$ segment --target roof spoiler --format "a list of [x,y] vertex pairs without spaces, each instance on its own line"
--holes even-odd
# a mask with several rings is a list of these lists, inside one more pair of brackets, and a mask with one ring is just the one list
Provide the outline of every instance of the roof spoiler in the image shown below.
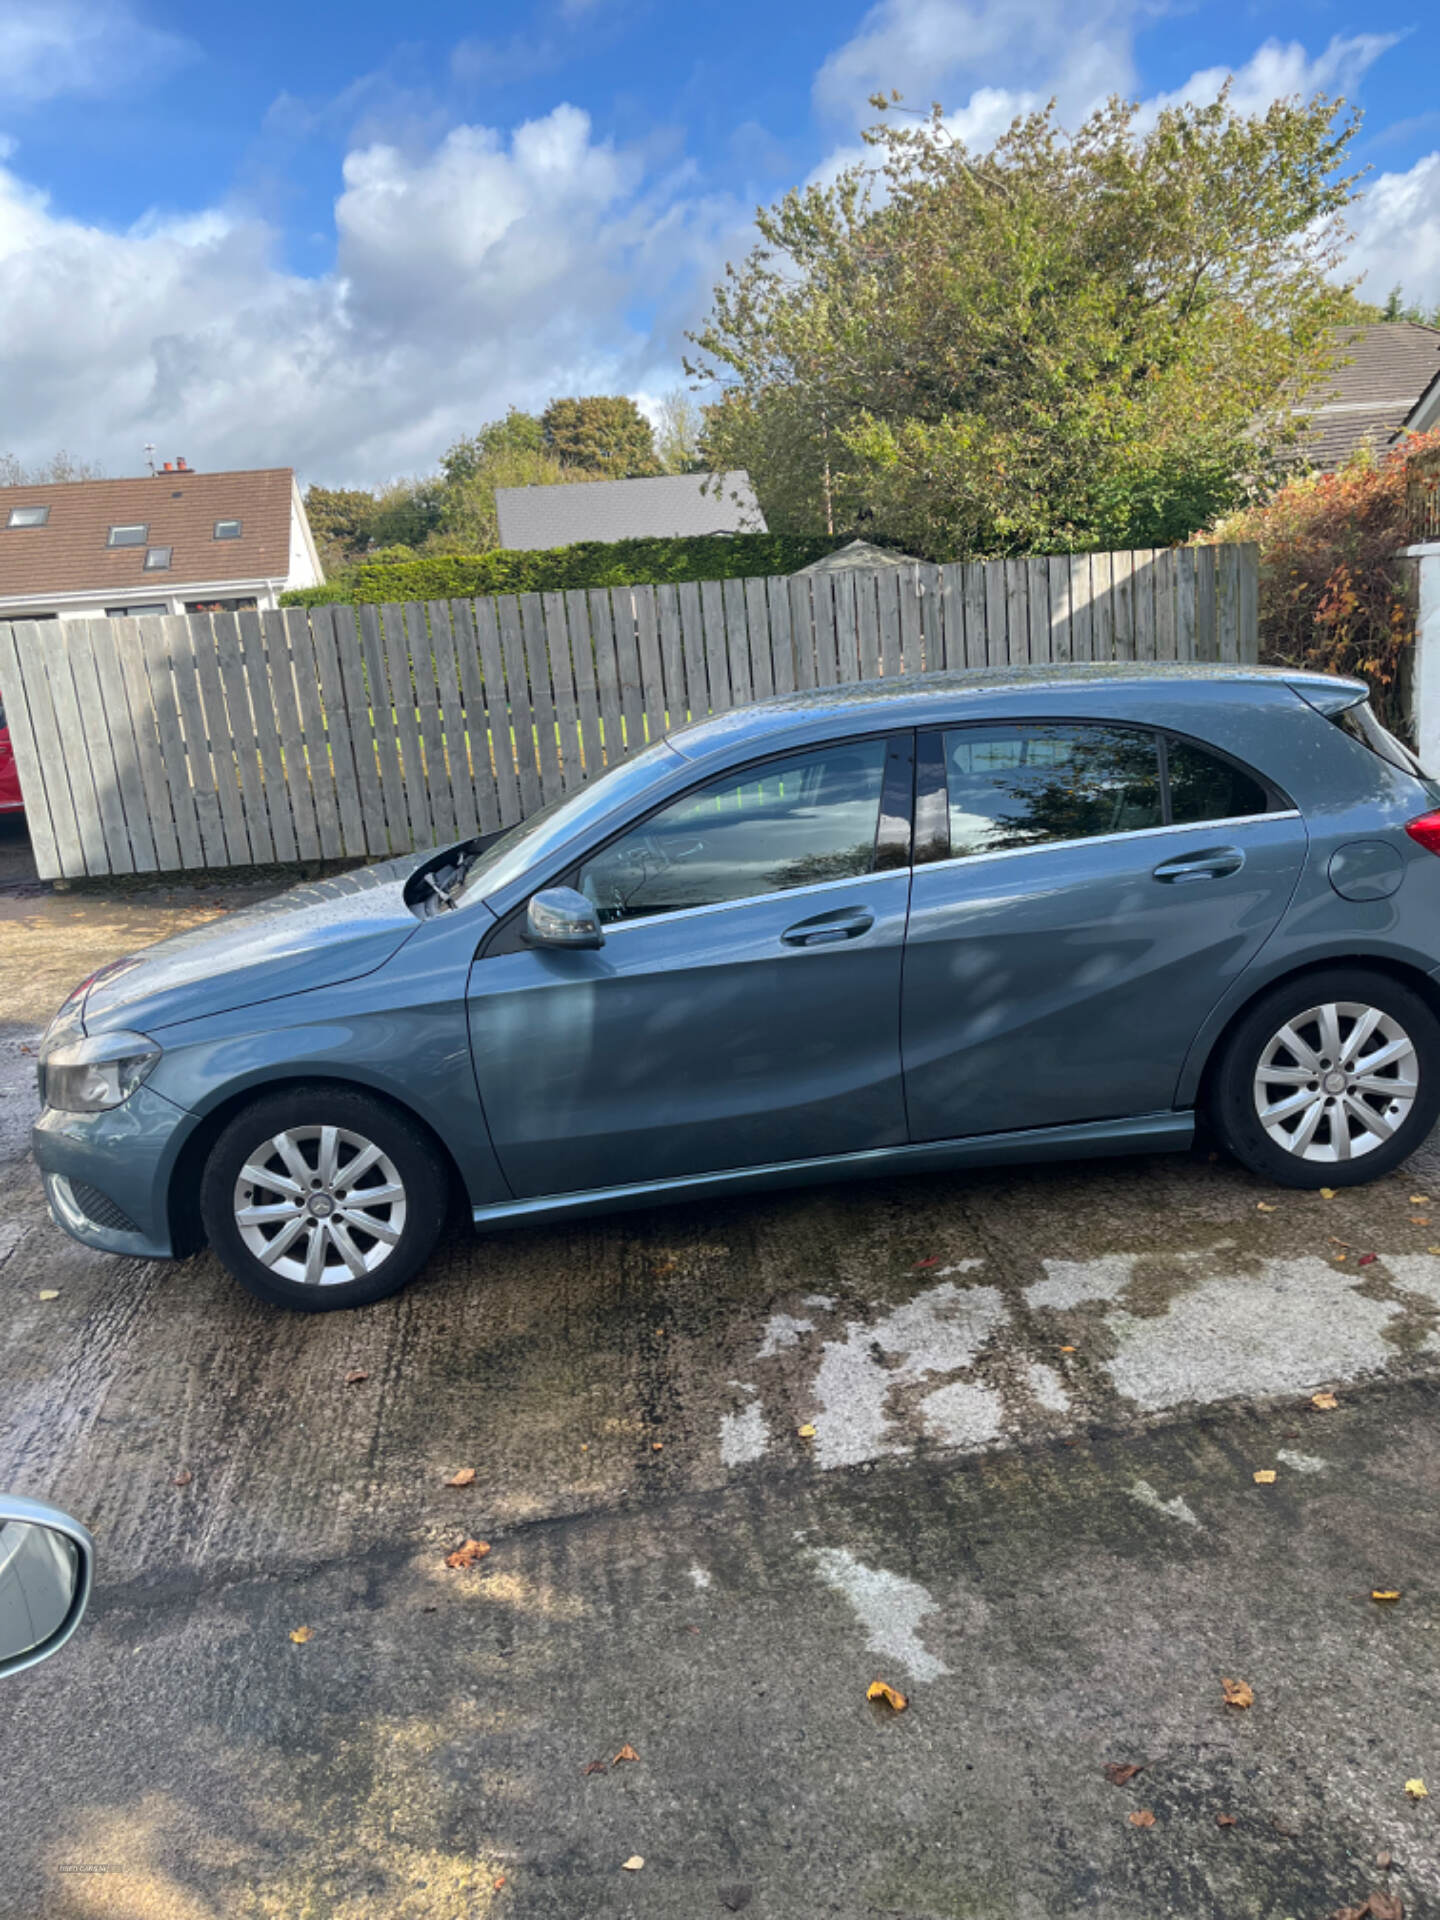
[[1336,678],[1328,681],[1314,680],[1288,683],[1301,699],[1327,717],[1331,717],[1363,703],[1369,698],[1368,688],[1353,681]]

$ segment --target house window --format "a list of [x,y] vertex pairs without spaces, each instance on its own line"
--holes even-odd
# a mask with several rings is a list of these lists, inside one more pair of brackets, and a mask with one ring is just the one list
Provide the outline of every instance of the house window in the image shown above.
[[47,524],[50,510],[48,504],[39,506],[15,507],[9,511],[7,526],[14,529],[43,527]]
[[169,614],[169,606],[165,603],[155,603],[138,605],[105,607],[106,618],[163,615]]
[[155,546],[147,549],[144,564],[144,571],[168,570],[171,566],[172,548],[168,546]]
[[216,540],[226,540],[239,539],[242,534],[242,522],[238,519],[223,519],[215,521],[213,536]]
[[148,522],[139,524],[117,525],[110,526],[107,541],[108,547],[141,547],[146,545],[148,534]]
[[184,610],[187,614],[194,613],[204,614],[256,609],[258,604],[255,596],[244,596],[184,603]]

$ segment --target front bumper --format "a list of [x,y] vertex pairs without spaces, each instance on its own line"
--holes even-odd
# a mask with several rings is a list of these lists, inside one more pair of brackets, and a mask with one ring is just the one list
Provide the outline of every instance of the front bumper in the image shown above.
[[150,1258],[174,1258],[169,1202],[171,1179],[178,1154],[198,1118],[144,1085],[119,1107],[91,1115],[44,1110],[31,1131],[32,1150],[42,1173],[51,1213],[57,1224],[84,1244],[108,1252]]

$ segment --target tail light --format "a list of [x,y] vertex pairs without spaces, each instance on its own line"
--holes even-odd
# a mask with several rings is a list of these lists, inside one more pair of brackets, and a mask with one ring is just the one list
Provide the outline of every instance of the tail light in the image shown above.
[[1440,855],[1440,809],[1422,815],[1406,824],[1405,831],[1415,842],[1433,854]]

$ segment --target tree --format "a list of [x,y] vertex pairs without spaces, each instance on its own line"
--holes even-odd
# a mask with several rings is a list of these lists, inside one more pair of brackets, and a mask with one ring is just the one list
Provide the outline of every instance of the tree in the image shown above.
[[1259,612],[1261,659],[1268,664],[1360,675],[1368,679],[1385,722],[1403,733],[1410,731],[1402,700],[1402,661],[1413,643],[1414,609],[1402,551],[1411,538],[1406,495],[1407,468],[1415,455],[1440,455],[1440,432],[1410,436],[1378,459],[1362,452],[1336,471],[1298,474],[1269,498],[1222,520],[1207,539],[1257,542],[1260,562]]
[[653,475],[659,471],[651,425],[629,396],[591,396],[552,400],[540,418],[546,447],[564,466],[583,469],[599,477],[621,478]]
[[382,490],[374,502],[367,526],[370,545],[377,547],[402,547],[417,549],[441,527],[445,506],[445,488],[442,479],[434,475],[398,480]]
[[446,486],[439,528],[426,543],[429,550],[477,554],[499,545],[498,517],[495,496],[497,488],[582,483],[597,480],[608,476],[564,465],[548,451],[503,443],[461,477]]
[[313,484],[305,492],[306,513],[322,564],[328,574],[365,554],[370,544],[370,522],[376,506],[376,496],[368,490],[324,488]]
[[1385,322],[1412,322],[1440,328],[1440,303],[1427,310],[1422,308],[1415,302],[1406,300],[1402,286],[1397,284],[1390,291],[1382,308],[1376,310],[1376,318]]
[[1067,135],[1050,109],[1018,118],[990,151],[973,154],[948,131],[939,107],[913,127],[884,121],[866,135],[878,164],[852,167],[833,184],[794,191],[757,217],[762,243],[720,284],[690,372],[723,387],[706,417],[705,446],[713,465],[749,468],[772,529],[815,531],[862,527],[928,557],[1168,543],[1188,536],[1266,477],[1298,430],[1286,382],[1310,383],[1331,361],[1330,328],[1352,310],[1348,294],[1328,277],[1342,254],[1339,214],[1353,193],[1342,166],[1355,123],[1340,101],[1279,102],[1262,115],[1236,114],[1226,94],[1210,105],[1167,108],[1147,131],[1136,107],[1114,100]]
[[91,480],[105,477],[103,469],[99,464],[74,457],[62,449],[47,461],[27,467],[12,453],[0,454],[0,486],[30,486]]
[[674,474],[706,471],[706,463],[701,450],[704,422],[700,409],[686,388],[676,387],[665,394],[660,403],[660,421],[654,432],[654,441],[657,458],[664,472]]
[[456,441],[441,458],[441,469],[447,483],[453,486],[469,480],[481,466],[496,456],[512,454],[540,454],[545,448],[544,434],[539,417],[511,407],[503,418],[486,423],[475,435]]

